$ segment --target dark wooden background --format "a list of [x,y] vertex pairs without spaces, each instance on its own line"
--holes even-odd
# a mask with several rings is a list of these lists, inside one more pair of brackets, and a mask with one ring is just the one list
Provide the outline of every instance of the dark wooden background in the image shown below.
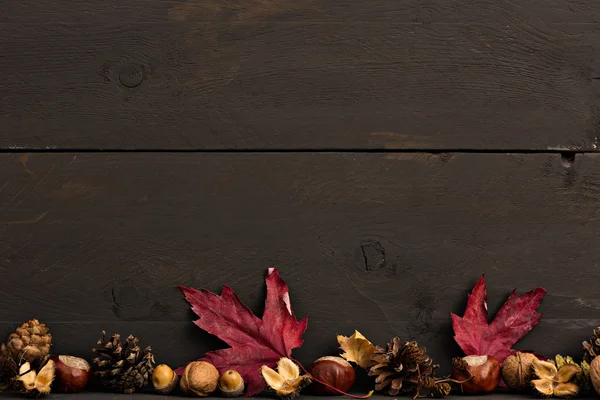
[[177,365],[223,345],[191,324],[193,317],[176,286],[180,284],[217,291],[227,283],[259,314],[262,310],[265,269],[277,266],[288,283],[297,315],[310,315],[304,348],[295,354],[305,362],[336,351],[335,335],[359,330],[379,344],[394,335],[421,340],[447,372],[449,357],[460,353],[451,336],[450,312],[462,313],[468,290],[486,272],[492,313],[513,289],[547,288],[541,325],[518,345],[550,356],[558,352],[580,356],[580,344],[600,322],[600,245],[600,155],[595,153],[599,141],[600,15],[597,0],[186,0],[24,0],[0,2],[0,334],[7,334],[23,320],[36,317],[51,325],[57,352],[88,356],[101,330],[135,334],[156,350],[157,361]]

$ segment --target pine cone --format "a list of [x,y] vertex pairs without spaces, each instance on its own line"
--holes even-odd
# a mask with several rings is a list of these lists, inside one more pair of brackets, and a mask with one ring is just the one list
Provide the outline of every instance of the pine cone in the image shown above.
[[584,356],[584,360],[589,363],[597,356],[600,355],[600,327],[594,328],[593,335],[589,341],[584,341],[582,344],[585,351]]
[[52,337],[48,329],[45,324],[41,323],[36,319],[25,322],[10,335],[6,344],[0,344],[0,391],[5,390],[12,390],[15,382],[14,378],[17,376],[20,365],[25,362],[29,362],[33,368],[37,369],[43,365],[48,358],[51,345]]
[[31,363],[41,360],[48,356],[51,345],[52,337],[48,329],[45,324],[41,323],[36,319],[25,322],[13,333],[9,337],[6,346],[8,351],[15,357]]
[[97,343],[98,347],[92,350],[99,355],[92,361],[96,368],[95,374],[101,377],[102,383],[105,387],[119,392],[128,393],[132,393],[137,389],[141,389],[148,385],[150,379],[154,368],[154,358],[149,345],[143,352],[138,345],[139,339],[130,335],[125,342],[120,342],[120,334],[114,334],[109,342],[106,339],[106,334],[103,330],[101,339]]
[[375,390],[393,396],[398,395],[400,391],[418,394],[422,389],[426,389],[430,391],[434,390],[434,371],[437,366],[427,354],[425,349],[421,347],[414,341],[402,343],[397,336],[387,343],[387,348],[377,347],[372,359],[375,364],[369,371],[369,376],[376,376],[376,382]]

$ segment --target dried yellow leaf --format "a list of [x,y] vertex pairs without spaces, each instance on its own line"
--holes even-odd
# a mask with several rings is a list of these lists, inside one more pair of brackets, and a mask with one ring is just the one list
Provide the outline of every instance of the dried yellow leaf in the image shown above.
[[350,338],[338,334],[337,339],[341,349],[345,352],[340,355],[350,362],[354,362],[362,368],[368,368],[375,364],[370,360],[375,351],[375,346],[359,332],[356,329],[354,333]]

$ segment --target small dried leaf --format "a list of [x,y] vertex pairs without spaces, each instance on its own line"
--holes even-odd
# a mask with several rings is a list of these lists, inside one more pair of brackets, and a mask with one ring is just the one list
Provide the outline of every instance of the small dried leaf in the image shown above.
[[362,368],[368,368],[375,363],[371,359],[375,351],[375,346],[359,332],[356,329],[354,333],[350,338],[338,334],[337,339],[341,349],[346,352],[340,355],[350,362],[354,362]]
[[555,377],[555,381],[559,383],[568,383],[581,371],[580,367],[574,364],[564,364],[558,371]]
[[547,379],[552,380],[558,372],[556,367],[553,363],[536,359],[532,360],[532,365],[536,376],[542,379]]

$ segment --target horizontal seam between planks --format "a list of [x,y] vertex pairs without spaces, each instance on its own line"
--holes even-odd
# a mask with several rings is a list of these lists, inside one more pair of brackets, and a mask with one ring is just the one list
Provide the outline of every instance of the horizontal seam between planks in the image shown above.
[[477,149],[459,148],[437,149],[385,149],[375,148],[371,149],[339,148],[270,148],[266,149],[256,148],[242,148],[238,149],[234,148],[210,149],[180,149],[176,148],[170,149],[94,149],[72,148],[42,148],[12,147],[7,149],[5,148],[0,149],[0,153],[414,153],[437,154],[455,153],[476,154],[581,154],[591,153],[595,154],[600,152],[600,150],[588,149],[575,149],[555,147],[547,149]]

